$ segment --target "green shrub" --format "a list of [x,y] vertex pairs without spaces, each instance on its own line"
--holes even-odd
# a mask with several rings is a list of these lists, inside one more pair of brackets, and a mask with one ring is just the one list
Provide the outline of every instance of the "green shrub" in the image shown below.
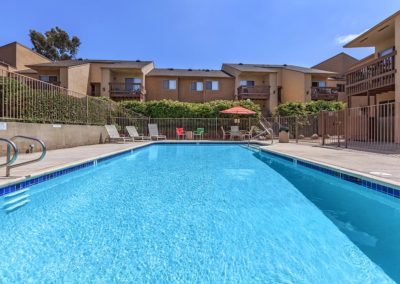
[[204,118],[227,117],[232,117],[232,115],[221,114],[220,111],[235,106],[241,106],[256,112],[256,115],[252,115],[254,117],[258,116],[260,112],[260,106],[254,103],[247,101],[239,101],[239,102],[224,100],[218,100],[205,103],[191,103],[168,100],[162,100],[158,101],[149,101],[145,102],[133,101],[125,101],[120,103],[120,106],[128,110],[153,118]]
[[341,102],[336,102],[319,100],[317,101],[312,101],[304,103],[294,102],[290,102],[280,105],[275,109],[274,114],[276,116],[301,116],[309,114],[315,114],[321,111],[332,111],[339,110],[345,108],[345,103]]

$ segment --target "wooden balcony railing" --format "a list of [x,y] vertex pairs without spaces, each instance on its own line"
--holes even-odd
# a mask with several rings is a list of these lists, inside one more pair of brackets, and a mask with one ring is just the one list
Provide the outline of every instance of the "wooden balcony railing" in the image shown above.
[[322,100],[333,101],[338,99],[338,89],[333,87],[312,87],[311,92],[311,99],[314,100]]
[[111,83],[109,84],[110,88],[110,97],[113,98],[140,98],[141,95],[144,88],[143,87],[141,83]]
[[259,85],[257,86],[240,86],[238,89],[238,95],[239,99],[269,99],[270,95],[270,86],[264,85]]
[[394,52],[374,60],[349,71],[346,75],[346,94],[351,96],[352,95],[360,95],[369,92],[381,92],[390,90],[394,88],[395,80],[395,62],[396,50]]

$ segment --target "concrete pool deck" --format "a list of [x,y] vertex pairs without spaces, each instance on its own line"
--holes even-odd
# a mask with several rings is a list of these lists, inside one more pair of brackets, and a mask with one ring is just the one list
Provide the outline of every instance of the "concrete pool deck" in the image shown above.
[[261,147],[263,150],[285,155],[299,159],[334,168],[377,180],[397,186],[400,186],[400,158],[395,156],[361,151],[339,148],[330,148],[307,144],[306,145],[290,143],[276,143],[270,146],[265,146]]

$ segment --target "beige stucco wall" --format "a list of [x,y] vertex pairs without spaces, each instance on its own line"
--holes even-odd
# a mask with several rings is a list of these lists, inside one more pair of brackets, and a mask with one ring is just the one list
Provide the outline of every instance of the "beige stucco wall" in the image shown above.
[[270,93],[269,106],[269,111],[271,112],[275,111],[274,110],[278,105],[278,93],[277,86],[278,88],[277,82],[277,78],[278,74],[276,73],[271,73],[269,76]]
[[37,64],[50,62],[50,60],[27,48],[19,44],[16,44],[16,50],[17,54],[16,61],[16,68],[19,70],[28,69],[25,65]]
[[69,90],[83,94],[87,94],[89,91],[90,83],[89,85],[89,80],[90,64],[81,64],[83,65],[72,66],[68,68],[68,86]]
[[100,92],[101,96],[108,97],[110,96],[109,91],[109,85],[111,78],[111,74],[110,69],[106,69],[106,68],[101,70],[101,88]]
[[[22,123],[14,122],[7,122],[7,130],[0,130],[0,136],[6,138],[10,138],[17,135],[22,135],[34,137],[41,139],[45,144],[48,150],[73,147],[85,145],[89,145],[103,143],[107,136],[107,132],[103,126],[75,125],[63,125],[59,128],[55,127],[51,124]],[[17,144],[23,154],[32,142],[21,142],[18,140]],[[1,148],[3,153],[4,153],[6,146],[2,143]],[[39,149],[40,145],[36,145],[34,149]]]
[[[282,69],[282,79],[281,77],[282,84],[282,103],[291,102],[305,102],[306,98],[306,79],[304,73],[286,69]],[[310,81],[311,77],[307,80]]]

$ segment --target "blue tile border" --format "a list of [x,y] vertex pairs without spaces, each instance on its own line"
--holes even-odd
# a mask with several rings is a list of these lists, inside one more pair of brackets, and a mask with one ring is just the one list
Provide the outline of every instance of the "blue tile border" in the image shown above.
[[350,174],[342,172],[338,170],[323,166],[318,165],[313,163],[297,159],[298,158],[291,158],[285,155],[274,152],[267,151],[262,149],[262,153],[268,155],[291,162],[296,163],[301,166],[318,171],[343,180],[359,185],[365,188],[371,189],[375,191],[380,192],[393,197],[400,199],[400,189],[393,187],[389,185],[372,181],[368,179],[364,179],[360,177]]

